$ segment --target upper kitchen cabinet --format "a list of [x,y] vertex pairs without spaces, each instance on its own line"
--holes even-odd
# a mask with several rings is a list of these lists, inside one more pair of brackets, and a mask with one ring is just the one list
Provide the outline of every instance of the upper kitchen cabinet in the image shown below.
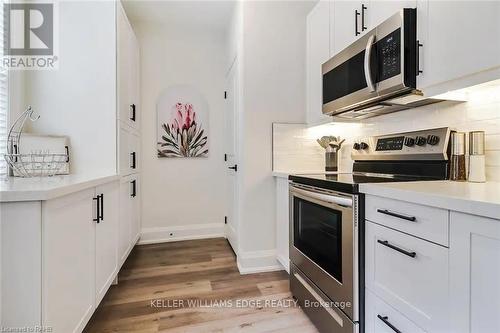
[[370,1],[345,1],[335,0],[330,2],[330,45],[334,47],[330,47],[330,56],[333,56],[344,49],[370,29],[370,14],[371,8]]
[[377,26],[388,18],[396,13],[400,10],[404,8],[416,8],[417,4],[417,0],[396,1],[378,0],[370,0],[369,5],[370,5],[368,13],[370,25],[370,29]]
[[118,117],[121,122],[137,130],[140,128],[139,101],[139,49],[137,39],[120,2],[117,2],[117,86],[118,96],[117,101],[118,113]]
[[331,117],[325,116],[322,113],[322,64],[329,59],[330,51],[330,43],[329,26],[330,22],[329,15],[330,1],[319,1],[317,5],[311,11],[307,18],[307,27],[306,72],[306,76],[307,111],[306,116],[308,124],[318,124],[331,121]]
[[452,3],[445,1],[439,1],[419,0],[417,6],[418,38],[422,46],[420,50],[420,68],[423,72],[417,77],[417,85],[425,94],[430,96],[500,78],[500,25],[497,20],[500,15],[500,1],[456,1]]

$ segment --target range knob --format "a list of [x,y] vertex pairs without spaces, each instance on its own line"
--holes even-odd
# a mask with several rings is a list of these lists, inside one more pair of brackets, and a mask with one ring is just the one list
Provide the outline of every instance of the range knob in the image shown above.
[[404,145],[408,147],[413,147],[415,144],[415,139],[410,137],[406,137],[404,141]]
[[437,145],[439,143],[440,139],[438,136],[434,135],[429,135],[427,138],[427,143],[431,145]]
[[363,142],[361,142],[360,145],[360,149],[364,150],[368,148],[369,147],[367,143]]
[[353,149],[356,150],[360,150],[361,148],[360,149],[360,144],[358,143],[354,143],[353,145]]
[[415,140],[416,145],[420,146],[424,146],[425,145],[427,141],[425,137],[417,136]]

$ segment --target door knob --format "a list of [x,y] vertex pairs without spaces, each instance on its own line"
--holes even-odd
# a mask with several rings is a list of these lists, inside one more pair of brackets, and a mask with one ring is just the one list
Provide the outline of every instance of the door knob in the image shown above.
[[236,173],[237,171],[237,165],[236,164],[233,166],[227,168],[230,169],[231,169],[235,171]]

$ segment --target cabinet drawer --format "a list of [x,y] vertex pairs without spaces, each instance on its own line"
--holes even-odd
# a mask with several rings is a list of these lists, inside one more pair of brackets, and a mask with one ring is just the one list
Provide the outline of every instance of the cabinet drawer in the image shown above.
[[366,269],[365,276],[367,289],[371,291],[418,325],[429,331],[443,331],[446,326],[448,287],[448,249],[444,247],[420,239],[367,221],[365,238],[366,246]]
[[421,333],[427,332],[418,326],[392,307],[387,304],[374,294],[367,290],[365,293],[365,333],[393,333],[398,331],[402,332]]
[[446,246],[449,244],[448,236],[449,220],[449,215],[447,210],[391,199],[374,196],[366,196],[365,205],[366,213],[366,219],[409,234],[427,240]]

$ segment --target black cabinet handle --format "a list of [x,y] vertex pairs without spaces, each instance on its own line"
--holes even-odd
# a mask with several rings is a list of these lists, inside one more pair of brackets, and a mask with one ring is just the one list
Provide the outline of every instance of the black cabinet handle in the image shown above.
[[137,193],[137,191],[136,180],[132,180],[134,181],[131,181],[132,187],[132,192],[131,197],[136,197]]
[[383,214],[398,218],[413,222],[417,221],[415,216],[408,216],[393,212],[386,209],[377,209],[377,212]]
[[367,30],[367,27],[365,25],[365,12],[367,9],[367,7],[363,4],[362,3],[361,16],[361,30],[363,31]]
[[136,169],[136,152],[131,152],[133,153],[130,153],[132,160],[132,165],[130,166],[132,169]]
[[100,218],[102,222],[104,219],[104,194],[100,194],[100,202],[101,200],[100,207],[101,211],[100,214]]
[[411,252],[407,251],[389,243],[388,241],[384,240],[377,240],[377,242],[396,251],[413,258],[417,257],[416,256],[416,252]]
[[392,324],[388,321],[388,317],[386,316],[377,315],[377,317],[395,332],[398,333],[403,333]]
[[236,164],[234,166],[230,167],[227,168],[230,169],[231,169],[235,171],[236,173],[238,169],[238,168]]
[[95,222],[98,223],[100,222],[100,195],[97,196],[92,199],[96,201],[96,218],[92,220]]
[[67,155],[66,163],[69,163],[70,162],[70,158],[69,147],[67,146],[65,146],[66,155]]
[[360,32],[358,30],[358,17],[360,14],[361,13],[357,10],[355,10],[355,36],[361,35],[360,34]]
[[423,72],[420,68],[420,47],[423,47],[423,44],[420,43],[418,39],[416,42],[416,74],[417,76]]
[[130,120],[134,121],[135,123],[136,119],[136,106],[135,104],[131,104],[130,107],[131,111],[131,115]]

